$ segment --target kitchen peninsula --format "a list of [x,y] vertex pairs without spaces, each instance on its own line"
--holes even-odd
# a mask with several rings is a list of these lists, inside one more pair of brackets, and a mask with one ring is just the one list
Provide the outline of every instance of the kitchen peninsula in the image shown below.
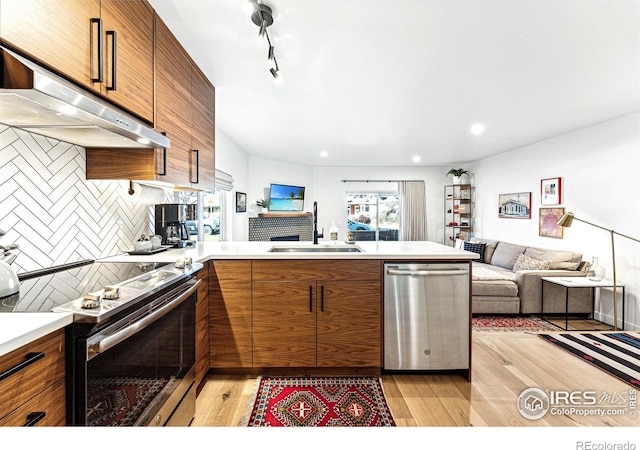
[[[208,282],[208,310],[204,316],[204,326],[208,327],[210,348],[203,370],[253,370],[266,367],[359,367],[379,370],[382,366],[382,344],[383,264],[390,261],[417,262],[461,262],[470,265],[476,254],[431,242],[357,242],[352,245],[322,241],[314,247],[310,242],[281,243],[265,242],[202,242],[191,248],[171,249],[151,255],[130,255],[125,253],[98,260],[113,263],[175,263],[178,259],[190,258],[205,265]],[[293,313],[279,308],[288,307],[283,299],[303,295],[324,306],[324,297],[320,298],[320,292],[329,299],[331,295],[344,300],[339,311],[334,312],[334,322],[323,325],[318,321],[318,336],[327,333],[338,340],[313,347],[311,354],[301,348],[293,348],[292,342],[300,343],[300,339],[287,336],[279,329],[270,334],[268,328],[260,325]],[[10,342],[24,344],[28,336],[41,337],[43,333],[40,317],[45,313],[14,313],[0,313],[0,329],[11,330],[18,314],[20,318],[33,317],[33,329],[26,332],[23,325],[16,336],[1,334],[0,357],[15,348]],[[290,355],[283,351],[270,351],[274,343],[286,341]],[[350,330],[341,338],[339,330],[358,329],[356,321],[360,321],[360,340]],[[54,313],[50,313],[54,324],[62,328],[69,323],[68,315],[62,320],[53,320]],[[296,251],[271,251],[274,247],[288,247]],[[52,332],[50,322],[46,321],[46,333]],[[316,358],[316,352],[331,356]],[[310,280],[314,283],[313,293],[309,291]],[[264,333],[259,340],[252,333]],[[347,249],[351,251],[330,251],[335,248]],[[265,344],[263,337],[274,340]],[[314,327],[312,342],[316,345]],[[307,362],[304,357],[313,354]],[[260,298],[264,307],[258,305]]]

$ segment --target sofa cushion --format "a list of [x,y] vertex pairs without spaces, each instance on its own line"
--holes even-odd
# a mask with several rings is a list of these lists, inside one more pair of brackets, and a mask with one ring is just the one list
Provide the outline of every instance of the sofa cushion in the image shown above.
[[505,268],[513,271],[513,267],[518,258],[518,256],[524,253],[526,247],[503,242],[498,242],[491,258],[490,264]]
[[477,243],[467,242],[465,241],[463,245],[464,245],[464,250],[480,254],[479,258],[475,258],[474,260],[478,260],[482,262],[484,261],[484,256],[486,245],[487,244],[481,243]]
[[577,270],[582,260],[582,254],[569,251],[563,251],[529,247],[525,250],[524,254],[537,260],[546,261],[550,261],[550,269],[573,270]]
[[548,270],[550,267],[550,261],[541,261],[527,256],[524,254],[520,254],[513,267],[513,271],[524,270]]
[[485,247],[484,260],[480,262],[490,263],[498,241],[494,240],[479,238],[472,238],[469,242],[478,243],[484,243]]

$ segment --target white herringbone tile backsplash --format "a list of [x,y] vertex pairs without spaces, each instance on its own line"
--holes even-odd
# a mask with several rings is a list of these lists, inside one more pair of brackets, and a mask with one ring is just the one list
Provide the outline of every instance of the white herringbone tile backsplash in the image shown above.
[[133,250],[133,243],[142,233],[153,234],[153,205],[138,204],[127,201],[128,181],[87,181],[85,175],[86,166],[84,148],[0,124],[0,228],[8,232],[0,241],[0,245],[19,244],[19,250],[14,250],[18,257],[11,267],[19,273],[85,259],[94,259]]

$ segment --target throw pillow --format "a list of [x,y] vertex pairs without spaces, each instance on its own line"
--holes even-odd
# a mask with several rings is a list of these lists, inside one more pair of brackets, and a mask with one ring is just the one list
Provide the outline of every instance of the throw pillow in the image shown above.
[[550,261],[542,261],[531,258],[521,253],[513,267],[513,271],[524,270],[548,270],[550,267]]
[[464,250],[476,253],[480,255],[479,258],[474,258],[474,260],[478,260],[482,262],[484,261],[484,254],[486,246],[486,244],[482,243],[478,243],[464,242]]
[[527,247],[504,242],[499,242],[497,245],[490,262],[490,264],[510,270],[513,270],[514,265],[520,255],[524,253]]

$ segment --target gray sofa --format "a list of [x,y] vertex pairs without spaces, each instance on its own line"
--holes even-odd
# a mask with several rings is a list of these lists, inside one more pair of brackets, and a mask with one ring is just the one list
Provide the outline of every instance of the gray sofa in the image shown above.
[[[488,239],[475,238],[464,243],[464,247],[481,255],[481,259],[473,262],[472,277],[472,314],[518,314],[527,315],[540,314],[542,310],[542,276],[561,276],[565,277],[584,276],[587,263],[582,260],[582,254],[573,252],[530,247]],[[562,287],[546,283],[545,288],[545,314],[559,314],[565,312],[565,291]],[[590,314],[592,308],[590,288],[579,288],[570,290],[569,305],[569,312],[575,314]]]

